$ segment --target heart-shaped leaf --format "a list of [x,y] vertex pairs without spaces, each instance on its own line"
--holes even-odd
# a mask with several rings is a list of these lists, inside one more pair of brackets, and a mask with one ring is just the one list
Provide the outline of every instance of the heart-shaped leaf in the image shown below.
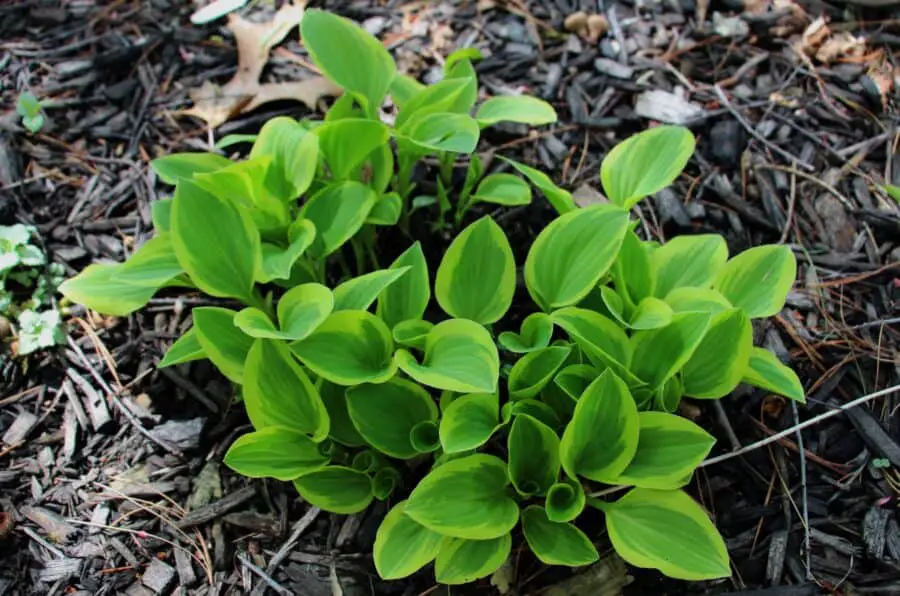
[[413,444],[412,439],[413,430],[423,422],[438,422],[438,409],[430,395],[418,385],[403,379],[396,378],[379,385],[365,384],[353,387],[347,391],[347,407],[352,422],[366,442],[386,455],[400,459],[411,459],[421,453]]
[[553,321],[547,314],[538,312],[530,315],[523,321],[519,333],[508,331],[500,333],[498,337],[498,343],[505,349],[514,353],[527,353],[547,347],[550,343],[553,330]]
[[599,559],[599,555],[591,542],[583,532],[570,523],[560,523],[549,520],[544,508],[533,505],[526,508],[522,515],[523,532],[527,542],[532,551],[539,560],[548,565],[564,565],[573,567],[587,565],[595,562]]
[[394,375],[396,368],[392,361],[393,341],[389,329],[378,317],[366,311],[347,311],[333,312],[314,332],[301,341],[292,343],[290,348],[307,367],[319,376],[339,385],[352,386],[363,383],[384,383]]
[[295,479],[293,483],[300,495],[309,503],[314,506],[333,513],[348,515],[361,512],[366,509],[373,499],[373,492],[372,481],[367,474],[343,466],[328,466]]
[[410,496],[405,509],[407,515],[431,530],[447,536],[477,540],[486,540],[500,537],[508,533],[518,521],[519,509],[515,501],[507,495],[508,477],[506,464],[497,457],[484,454],[476,454],[449,461],[434,469],[422,479]]
[[439,389],[467,393],[492,393],[496,390],[499,374],[499,355],[489,332],[479,324],[465,319],[452,319],[438,324],[427,334],[424,357],[421,363],[406,350],[398,350],[394,356],[395,363],[408,375],[422,384]]
[[477,448],[487,442],[498,426],[498,397],[494,394],[481,393],[460,396],[444,409],[440,422],[440,441],[445,453],[457,453]]

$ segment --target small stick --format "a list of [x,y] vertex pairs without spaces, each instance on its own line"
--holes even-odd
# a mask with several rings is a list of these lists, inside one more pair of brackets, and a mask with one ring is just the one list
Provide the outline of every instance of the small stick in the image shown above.
[[737,450],[708,459],[702,462],[698,467],[705,467],[727,461],[778,441],[794,433],[840,414],[847,410],[878,398],[900,391],[900,384],[860,397],[844,404],[835,409],[816,416],[785,430]]
[[244,565],[252,572],[262,579],[267,585],[278,593],[287,596],[291,596],[292,592],[277,582],[264,571],[249,560],[249,558],[243,553],[239,553],[238,558],[241,562]]
[[794,156],[783,149],[772,143],[759,134],[740,114],[729,101],[723,91],[718,85],[714,85],[713,88],[719,99],[726,108],[742,126],[750,134],[768,148],[791,162],[795,162],[806,170],[812,172],[816,169],[810,164]]
[[[801,491],[802,489],[802,508],[804,536],[804,556],[807,578],[809,580],[814,580],[811,568],[810,553],[811,546],[810,541],[809,513],[808,504],[807,475],[804,441],[801,430],[799,428],[796,430],[798,450],[800,461]],[[794,421],[799,423],[799,415],[796,401],[791,400],[791,405]]]

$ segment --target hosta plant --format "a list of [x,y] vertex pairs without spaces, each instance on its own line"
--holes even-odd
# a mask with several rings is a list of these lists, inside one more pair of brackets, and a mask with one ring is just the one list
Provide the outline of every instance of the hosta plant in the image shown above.
[[[732,256],[718,235],[684,236],[661,245],[638,238],[628,211],[643,198],[672,183],[695,147],[691,133],[679,127],[660,127],[632,137],[609,152],[600,175],[609,203],[579,209],[545,174],[517,162],[512,167],[549,200],[560,214],[534,239],[524,263],[517,263],[507,235],[489,215],[461,229],[438,262],[430,262],[416,240],[386,268],[378,267],[372,215],[386,195],[398,196],[400,215],[406,208],[402,156],[388,167],[371,156],[390,154],[387,137],[394,136],[399,157],[415,143],[398,115],[391,130],[377,120],[383,98],[390,90],[401,113],[430,91],[396,75],[389,59],[359,29],[336,17],[311,11],[304,22],[304,39],[319,67],[348,91],[334,108],[354,113],[352,125],[387,131],[372,146],[356,127],[356,144],[341,143],[320,132],[347,119],[265,126],[247,161],[232,164],[215,155],[157,163],[157,170],[175,184],[174,198],[153,204],[157,236],[121,265],[93,265],[61,288],[72,299],[109,314],[124,314],[141,307],[161,287],[191,288],[232,302],[192,309],[193,327],[169,348],[160,367],[208,358],[239,390],[254,430],[238,438],[226,453],[225,464],[245,476],[289,481],[310,504],[341,515],[362,512],[376,499],[392,505],[377,533],[373,554],[377,571],[386,579],[404,578],[433,562],[437,581],[455,585],[488,576],[501,566],[520,537],[545,564],[581,566],[599,559],[593,542],[602,531],[585,523],[601,513],[613,548],[629,563],[690,581],[730,575],[726,546],[704,510],[683,490],[715,442],[710,434],[676,413],[682,398],[721,399],[742,382],[801,401],[804,393],[795,374],[768,351],[754,346],[750,321],[779,313],[797,271],[793,254],[784,246],[759,246]],[[522,321],[509,320],[520,274],[534,307]],[[334,63],[340,35],[366,59]],[[491,124],[497,115],[481,106],[473,122]],[[466,110],[428,112],[420,117],[431,124],[431,113],[471,118]],[[356,247],[360,272],[352,272],[344,257]],[[488,176],[465,200],[475,201]],[[392,242],[406,237],[390,229]],[[433,101],[454,96],[443,90]]]

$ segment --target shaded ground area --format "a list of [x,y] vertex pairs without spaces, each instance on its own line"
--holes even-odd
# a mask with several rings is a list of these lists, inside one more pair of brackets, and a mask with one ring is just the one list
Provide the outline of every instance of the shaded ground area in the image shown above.
[[[587,203],[600,200],[599,161],[616,142],[659,121],[688,124],[699,138],[699,150],[676,185],[644,202],[639,211],[644,236],[662,239],[685,233],[723,233],[733,252],[764,242],[788,242],[800,261],[799,277],[784,312],[755,330],[761,340],[798,370],[810,400],[799,408],[759,391],[741,390],[719,403],[686,402],[681,411],[717,435],[717,454],[748,445],[868,393],[897,385],[900,210],[878,186],[898,180],[894,49],[900,42],[900,10],[807,0],[605,2],[605,23],[573,13],[600,13],[595,2],[569,0],[451,2],[325,2],[327,7],[362,22],[392,49],[402,70],[429,81],[439,74],[442,57],[459,46],[477,46],[487,56],[478,65],[484,96],[526,91],[549,100],[561,115],[559,124],[545,129],[500,128],[481,142],[486,158],[495,152],[540,166]],[[231,408],[231,387],[204,362],[158,372],[153,365],[188,322],[196,297],[157,297],[142,314],[125,319],[103,318],[72,308],[69,346],[23,361],[4,355],[0,369],[0,594],[154,594],[182,587],[189,593],[406,594],[444,593],[427,570],[403,582],[381,583],[368,555],[385,503],[352,517],[329,516],[301,502],[287,484],[239,479],[220,464],[225,448],[249,426],[241,407]],[[212,130],[179,112],[192,105],[187,92],[209,79],[222,84],[236,73],[235,45],[221,22],[191,26],[189,2],[120,0],[95,7],[93,2],[11,2],[0,6],[0,79],[5,112],[0,119],[0,221],[35,223],[50,254],[73,274],[92,261],[121,260],[150,235],[149,203],[166,192],[147,167],[147,160],[170,151],[204,150],[226,134],[251,133],[273,115],[308,116],[304,104],[277,100]],[[730,581],[688,585],[632,568],[626,593],[900,594],[900,531],[895,510],[900,490],[900,419],[892,415],[900,399],[893,393],[699,472],[689,490],[711,511],[730,548],[735,572]],[[485,581],[451,593],[621,593],[626,571],[612,556],[572,583],[546,590],[572,573],[546,568],[520,549],[497,588]],[[295,82],[314,76],[295,32],[273,53],[262,79]],[[503,214],[499,219],[523,253],[551,212],[537,199],[532,206]],[[26,134],[12,106],[24,89],[45,101],[46,126],[37,134]],[[610,553],[607,537],[594,531],[600,552]]]

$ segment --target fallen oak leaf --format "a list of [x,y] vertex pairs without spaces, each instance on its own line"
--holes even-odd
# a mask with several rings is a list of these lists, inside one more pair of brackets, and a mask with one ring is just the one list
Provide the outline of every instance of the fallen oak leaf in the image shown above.
[[283,4],[270,22],[255,23],[233,14],[229,15],[227,26],[234,36],[238,55],[238,68],[233,78],[222,87],[206,80],[201,86],[187,91],[194,105],[181,113],[205,120],[210,128],[216,128],[237,115],[251,110],[265,103],[278,100],[298,100],[314,110],[319,99],[324,96],[340,94],[340,88],[320,76],[301,81],[270,83],[261,84],[259,80],[272,48],[283,40],[291,29],[299,25],[304,13],[305,2]]

